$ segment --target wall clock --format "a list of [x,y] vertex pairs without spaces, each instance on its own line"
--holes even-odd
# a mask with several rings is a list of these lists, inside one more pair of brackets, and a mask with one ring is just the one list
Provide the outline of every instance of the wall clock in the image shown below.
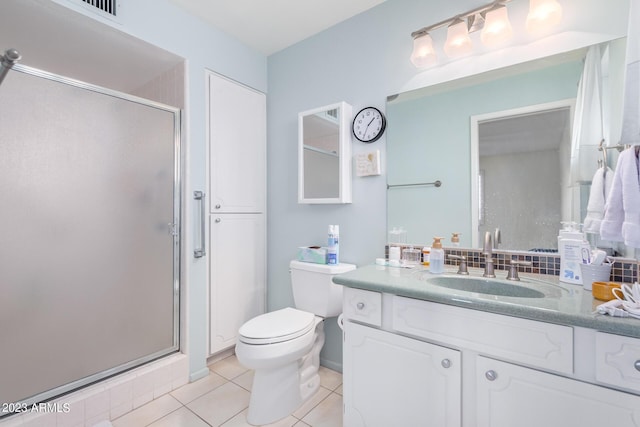
[[385,130],[386,126],[386,119],[381,111],[374,107],[365,107],[357,113],[353,120],[352,131],[353,129],[353,135],[360,141],[366,143],[371,143],[376,141],[381,137]]

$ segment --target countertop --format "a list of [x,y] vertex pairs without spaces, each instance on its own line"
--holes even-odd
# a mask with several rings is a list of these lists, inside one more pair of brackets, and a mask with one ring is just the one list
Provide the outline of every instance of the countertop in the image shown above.
[[[596,307],[603,302],[593,298],[592,293],[581,286],[561,283],[556,276],[519,273],[522,281],[509,283],[542,291],[548,296],[541,298],[525,298],[491,295],[447,288],[431,284],[427,280],[436,276],[456,276],[455,269],[447,269],[443,275],[434,275],[422,266],[405,268],[370,265],[333,277],[333,282],[348,287],[390,294],[522,318],[570,326],[582,327],[625,336],[640,338],[640,319],[630,318],[619,318],[595,313]],[[482,270],[469,269],[470,276],[482,279]],[[506,271],[496,271],[497,280],[505,282]]]

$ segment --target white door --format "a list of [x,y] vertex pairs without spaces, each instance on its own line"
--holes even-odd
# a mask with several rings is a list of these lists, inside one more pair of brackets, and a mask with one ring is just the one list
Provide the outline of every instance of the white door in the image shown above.
[[264,94],[218,75],[211,73],[209,77],[208,112],[210,199],[210,212],[216,213],[264,212],[266,187],[266,98]]
[[633,395],[558,376],[479,356],[476,362],[476,383],[477,427],[515,427],[566,426],[595,427],[609,426],[622,427],[640,426],[640,396]]
[[210,229],[211,240],[210,273],[210,355],[235,345],[238,330],[244,322],[264,312],[265,302],[265,255],[265,227],[263,214],[222,214],[211,216]]
[[371,427],[407,426],[436,427],[458,427],[461,423],[461,359],[458,351],[411,339],[347,321],[344,332],[344,427],[366,426]]

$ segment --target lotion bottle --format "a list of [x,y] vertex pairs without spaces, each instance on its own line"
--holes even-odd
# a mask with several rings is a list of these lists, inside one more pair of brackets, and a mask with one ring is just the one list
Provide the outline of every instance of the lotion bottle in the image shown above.
[[429,271],[435,274],[439,274],[444,272],[444,251],[442,248],[442,242],[441,244],[442,237],[434,237],[434,241],[431,248],[430,259]]

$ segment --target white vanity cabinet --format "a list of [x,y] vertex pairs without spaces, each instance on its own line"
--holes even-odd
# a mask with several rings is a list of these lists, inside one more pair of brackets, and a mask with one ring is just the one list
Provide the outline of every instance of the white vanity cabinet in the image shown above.
[[208,135],[208,184],[209,276],[209,355],[234,347],[240,326],[248,320],[265,312],[266,272],[266,205],[266,96],[261,93],[212,72],[208,72],[207,123]]
[[346,322],[344,348],[344,425],[353,427],[424,426],[459,427],[461,416],[461,359],[459,351],[421,341],[408,338],[351,322]]
[[[397,425],[418,426],[510,427],[568,426],[597,427],[604,425],[640,426],[640,373],[634,365],[640,365],[640,340],[591,331],[576,334],[574,328],[409,298],[345,287],[344,300],[344,427]],[[588,363],[576,362],[575,352],[584,358],[589,351]]]
[[515,364],[503,362],[480,356],[476,356],[476,384],[475,395],[476,423],[466,424],[481,427],[503,427],[578,426],[586,427],[607,426],[640,426],[640,397],[572,379],[522,367]]

